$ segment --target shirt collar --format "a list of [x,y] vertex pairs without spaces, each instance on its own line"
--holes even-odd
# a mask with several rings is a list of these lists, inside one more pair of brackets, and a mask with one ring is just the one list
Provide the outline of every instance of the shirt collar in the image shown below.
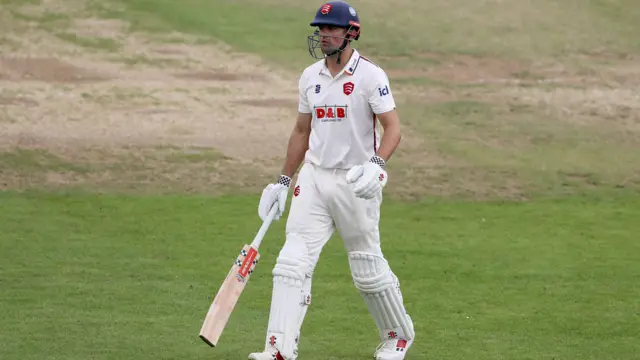
[[[360,55],[356,49],[353,49],[353,53],[348,61],[341,71],[336,76],[336,78],[340,77],[344,73],[352,76],[356,69],[360,59]],[[326,60],[322,62],[322,67],[320,73],[321,74],[327,75],[331,77],[331,74],[326,64]]]

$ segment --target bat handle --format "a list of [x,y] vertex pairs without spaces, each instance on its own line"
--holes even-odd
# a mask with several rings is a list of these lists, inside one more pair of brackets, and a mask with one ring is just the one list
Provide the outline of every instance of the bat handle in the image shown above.
[[278,210],[278,203],[275,203],[270,210],[267,216],[263,222],[254,239],[251,244],[257,251],[266,233],[272,222],[274,217]]

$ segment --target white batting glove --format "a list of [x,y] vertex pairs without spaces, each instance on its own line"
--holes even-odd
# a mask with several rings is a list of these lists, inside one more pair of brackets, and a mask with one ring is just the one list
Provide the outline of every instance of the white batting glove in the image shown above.
[[385,163],[383,159],[378,156],[374,156],[365,164],[355,166],[346,173],[346,182],[351,185],[354,192],[357,197],[365,199],[372,199],[379,193],[382,191],[387,182],[387,173],[384,169]]
[[265,220],[270,210],[274,204],[278,203],[278,210],[273,219],[278,221],[285,211],[288,192],[291,182],[291,178],[285,175],[281,175],[277,183],[267,185],[265,189],[263,190],[261,198],[259,202],[258,210],[258,214],[263,221]]

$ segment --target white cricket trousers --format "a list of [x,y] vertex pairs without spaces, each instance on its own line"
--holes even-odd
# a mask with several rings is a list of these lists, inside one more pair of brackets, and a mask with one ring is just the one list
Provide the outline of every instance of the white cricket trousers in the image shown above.
[[380,208],[382,201],[382,194],[368,200],[356,197],[346,181],[346,174],[348,170],[334,169],[324,169],[309,163],[305,163],[300,170],[293,193],[286,227],[287,241],[303,241],[307,248],[306,261],[312,273],[316,265],[323,247],[337,230],[344,243],[347,252],[358,251],[373,254],[382,257],[379,232]]
[[300,170],[293,192],[286,228],[286,239],[273,271],[274,279],[270,316],[265,345],[265,354],[270,354],[269,349],[277,348],[285,359],[296,359],[301,327],[311,300],[311,285],[314,271],[323,248],[337,229],[348,254],[354,285],[360,290],[379,331],[381,339],[397,335],[409,340],[413,336],[402,301],[398,279],[391,271],[381,251],[379,231],[380,208],[382,200],[382,193],[371,199],[357,198],[346,181],[347,170],[321,168],[306,162]]

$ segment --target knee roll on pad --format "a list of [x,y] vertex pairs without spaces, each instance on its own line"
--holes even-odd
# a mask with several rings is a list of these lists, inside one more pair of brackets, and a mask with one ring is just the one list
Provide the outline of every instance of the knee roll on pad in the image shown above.
[[301,286],[306,276],[306,264],[297,259],[293,259],[284,257],[279,257],[274,268],[272,272],[274,279],[278,278],[283,278],[285,282],[293,282],[297,283]]
[[279,254],[274,268],[272,273],[274,276],[282,276],[288,278],[299,280],[301,283],[305,278],[310,269],[310,265],[308,262],[309,255],[307,247],[304,240],[294,234],[288,234],[287,239]]
[[385,259],[377,255],[360,252],[350,252],[348,258],[355,287],[358,289],[375,321],[381,340],[392,338],[413,339],[414,335],[413,327],[409,320],[404,307],[402,295],[400,291],[398,278],[393,273]]

